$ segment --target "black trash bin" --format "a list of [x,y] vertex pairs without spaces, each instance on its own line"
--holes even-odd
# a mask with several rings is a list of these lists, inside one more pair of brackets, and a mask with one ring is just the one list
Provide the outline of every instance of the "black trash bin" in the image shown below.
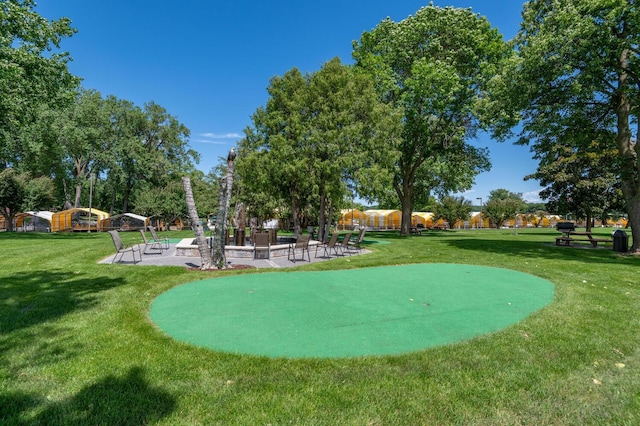
[[628,237],[625,231],[621,230],[617,230],[612,233],[613,245],[613,250],[617,252],[628,252]]

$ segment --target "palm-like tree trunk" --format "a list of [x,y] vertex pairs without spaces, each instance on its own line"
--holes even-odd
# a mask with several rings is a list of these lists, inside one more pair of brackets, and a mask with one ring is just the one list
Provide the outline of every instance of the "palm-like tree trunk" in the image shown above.
[[216,223],[216,229],[215,233],[216,237],[214,240],[212,261],[215,266],[220,269],[224,269],[226,265],[225,245],[227,230],[227,221],[234,176],[234,159],[228,160],[226,177],[221,180],[219,202]]
[[211,254],[209,250],[203,228],[198,215],[191,186],[190,178],[183,176],[182,181],[185,194],[188,211],[196,239],[197,244],[201,257],[201,270],[214,269]]

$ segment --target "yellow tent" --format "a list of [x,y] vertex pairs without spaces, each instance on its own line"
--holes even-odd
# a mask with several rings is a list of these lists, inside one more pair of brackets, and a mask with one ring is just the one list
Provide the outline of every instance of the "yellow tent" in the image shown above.
[[433,221],[434,219],[434,214],[430,212],[412,212],[412,224],[415,228],[417,225],[421,225],[425,228],[432,228],[434,225]]
[[341,209],[341,215],[338,221],[338,227],[342,229],[354,229],[359,226],[365,225],[367,217],[364,212],[356,209]]
[[367,210],[363,213],[366,215],[366,226],[376,229],[400,229],[402,214],[400,210],[378,210],[375,209],[371,210]]
[[[87,231],[91,225],[91,230],[98,230],[98,222],[109,217],[109,214],[94,208],[73,208],[71,209],[54,213],[51,220],[51,232],[66,231]],[[91,217],[89,217],[89,212],[91,212]]]
[[549,215],[543,219],[542,226],[545,227],[555,228],[557,222],[563,221],[563,219],[558,215]]

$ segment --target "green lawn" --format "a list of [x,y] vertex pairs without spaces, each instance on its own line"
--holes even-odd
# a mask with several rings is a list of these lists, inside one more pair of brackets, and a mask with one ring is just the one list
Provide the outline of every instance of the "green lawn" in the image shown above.
[[[159,332],[147,318],[153,298],[175,285],[217,275],[239,273],[269,273],[273,271],[199,272],[176,267],[101,265],[96,263],[113,251],[108,233],[64,234],[0,233],[0,425],[169,424],[277,425],[284,424],[324,425],[505,424],[577,424],[640,424],[640,258],[602,250],[554,247],[555,230],[523,229],[515,236],[512,230],[447,231],[402,238],[395,232],[367,233],[367,238],[391,243],[367,245],[374,253],[304,266],[308,269],[340,269],[420,262],[465,263],[509,268],[546,278],[556,284],[556,302],[521,322],[500,332],[461,343],[400,356],[323,360],[274,359],[218,353],[176,342]],[[125,242],[138,242],[139,234],[121,234]],[[169,233],[172,239],[192,233]],[[605,237],[612,229],[595,230]]]

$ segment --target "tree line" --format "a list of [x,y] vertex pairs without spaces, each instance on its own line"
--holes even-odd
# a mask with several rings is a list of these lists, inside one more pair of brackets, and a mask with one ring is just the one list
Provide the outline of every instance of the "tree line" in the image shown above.
[[[539,180],[544,187],[542,194],[557,214],[572,213],[594,218],[618,210],[626,211],[633,233],[640,236],[640,146],[636,143],[638,115],[640,13],[632,0],[613,3],[533,0],[523,5],[521,29],[513,40],[506,41],[487,19],[466,9],[428,5],[400,22],[385,19],[353,43],[353,65],[344,65],[338,58],[328,61],[316,72],[305,75],[295,68],[269,81],[267,104],[257,108],[239,144],[234,199],[245,204],[254,217],[288,217],[297,233],[309,221],[320,225],[321,233],[341,207],[349,206],[355,195],[376,204],[398,204],[403,214],[401,234],[408,235],[414,206],[471,188],[476,175],[491,168],[489,153],[472,142],[480,130],[500,140],[516,136],[519,143],[530,145],[540,167],[527,178]],[[56,200],[80,204],[88,176],[97,176],[99,204],[115,210],[147,209],[162,194],[179,194],[179,175],[196,174],[195,185],[214,185],[222,170],[199,176],[193,167],[198,155],[187,147],[188,130],[160,106],[151,103],[141,107],[79,87],[79,79],[68,74],[66,53],[44,54],[74,33],[67,18],[48,22],[33,12],[34,1],[2,1],[1,15],[0,68],[0,166],[32,179],[41,176],[53,179]],[[211,204],[203,209],[213,213],[216,205],[195,193],[197,204]],[[632,251],[640,250],[640,237],[634,237]],[[28,31],[35,24],[40,31]]]
[[140,106],[114,96],[104,96],[96,90],[82,88],[80,77],[72,76],[67,67],[70,56],[66,53],[50,53],[59,50],[62,39],[75,33],[67,17],[49,22],[34,11],[35,1],[1,1],[0,6],[0,160],[0,211],[10,227],[15,213],[27,210],[56,210],[89,205],[89,187],[94,184],[93,205],[113,213],[134,211],[168,220],[182,215],[186,211],[179,178],[188,173],[201,180],[200,189],[206,182],[206,177],[194,168],[199,156],[188,144],[189,130],[164,108],[152,101]]

